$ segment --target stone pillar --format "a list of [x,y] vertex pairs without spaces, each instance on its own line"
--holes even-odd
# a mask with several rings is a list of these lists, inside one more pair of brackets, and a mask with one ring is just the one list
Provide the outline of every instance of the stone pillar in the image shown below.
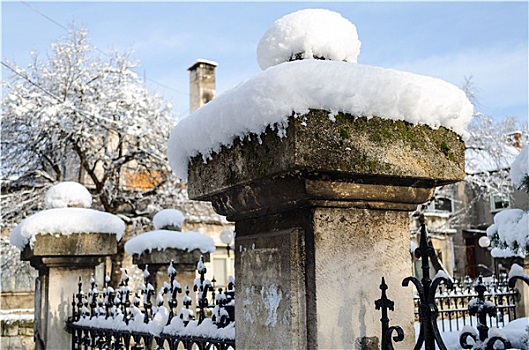
[[[196,293],[193,292],[194,281],[197,276],[197,264],[202,254],[205,262],[210,262],[210,253],[203,254],[197,249],[190,252],[183,250],[171,248],[163,250],[154,250],[151,252],[145,252],[141,255],[133,254],[133,261],[142,271],[148,264],[148,269],[151,274],[151,283],[155,289],[155,298],[165,282],[170,280],[168,274],[168,267],[171,261],[173,261],[173,266],[177,271],[176,279],[180,284],[182,289],[182,293],[178,298],[178,308],[184,307],[182,299],[185,294],[185,289],[188,285],[190,292],[189,296],[192,300],[193,306],[196,306]],[[155,303],[155,299],[153,299],[153,304]]]
[[197,60],[188,70],[190,73],[190,114],[203,105],[214,99],[216,92],[216,81],[215,70],[217,66],[216,62],[204,60]]
[[[529,317],[529,286],[521,280],[517,280],[515,288],[516,287],[520,293],[520,298],[516,304],[516,314],[517,318],[524,317]],[[529,258],[524,258],[521,265],[523,267],[525,274],[529,275]]]
[[380,296],[379,284],[383,276],[389,286],[388,297],[395,301],[395,312],[390,314],[391,324],[403,327],[407,338],[398,347],[412,349],[414,344],[412,288],[401,288],[401,281],[410,274],[408,212],[431,197],[435,187],[458,181],[464,178],[464,144],[457,135],[443,128],[436,129],[376,118],[360,118],[339,114],[331,121],[326,111],[314,110],[289,122],[285,138],[280,138],[271,130],[261,136],[262,145],[255,137],[236,142],[230,149],[223,149],[205,165],[200,156],[192,159],[189,170],[189,194],[192,199],[212,201],[215,210],[236,223],[236,257],[235,266],[237,286],[236,311],[236,341],[239,348],[300,349],[335,348],[380,349],[380,314],[374,309],[374,303]]
[[85,290],[88,285],[96,265],[103,261],[103,258],[116,253],[116,238],[115,234],[95,233],[84,234],[58,235],[41,234],[35,235],[35,241],[32,249],[27,245],[21,254],[22,260],[29,260],[32,266],[39,271],[39,276],[36,280],[35,293],[35,349],[69,349],[71,345],[71,335],[65,329],[67,320],[72,314],[72,298],[78,291],[77,282],[81,276]]

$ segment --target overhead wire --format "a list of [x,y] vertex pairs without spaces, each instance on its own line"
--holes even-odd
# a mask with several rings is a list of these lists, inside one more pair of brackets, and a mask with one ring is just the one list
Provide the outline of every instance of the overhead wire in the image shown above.
[[[20,2],[33,11],[54,24],[68,32],[69,30],[68,28],[52,18],[41,11],[33,7],[25,1],[21,0],[18,1]],[[189,96],[190,94],[173,88],[167,85],[145,76],[145,79],[150,81],[166,89],[180,94]],[[106,56],[109,56],[109,54],[96,46],[95,49]]]
[[17,70],[6,63],[2,61],[0,61],[1,65],[5,67],[31,84],[41,90],[45,93],[59,102],[61,102],[60,98],[58,97],[54,94],[50,92],[38,84],[34,82],[28,77],[22,74]]
[[[32,85],[36,87],[48,95],[56,100],[57,102],[61,103],[65,102],[62,99],[33,81],[27,76],[19,72],[19,71],[0,60],[1,65],[5,67]],[[83,115],[106,121],[112,124],[118,125],[118,121],[110,120],[101,116],[80,109],[74,106],[70,105],[67,107]]]
[[68,31],[68,28],[64,26],[50,17],[33,7],[28,4],[27,2],[20,0],[20,2],[32,10],[53,23],[67,31]]

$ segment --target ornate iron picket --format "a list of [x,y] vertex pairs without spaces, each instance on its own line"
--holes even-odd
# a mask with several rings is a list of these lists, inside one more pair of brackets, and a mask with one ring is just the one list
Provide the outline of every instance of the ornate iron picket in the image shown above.
[[427,237],[427,233],[424,216],[420,216],[421,231],[420,242],[419,246],[414,253],[416,257],[421,259],[422,278],[420,281],[415,277],[411,276],[404,279],[402,283],[403,286],[408,286],[411,281],[414,284],[417,290],[419,297],[419,311],[420,333],[416,344],[413,350],[419,350],[424,343],[426,350],[435,350],[436,343],[440,350],[447,350],[443,342],[437,325],[438,309],[435,300],[435,294],[437,289],[442,283],[446,284],[448,289],[452,289],[452,281],[442,274],[435,277],[433,281],[430,278],[430,257],[434,256],[435,252],[432,246],[428,244]]
[[[495,305],[489,301],[486,301],[484,295],[486,288],[482,281],[482,277],[480,276],[477,284],[474,288],[479,295],[470,302],[468,308],[471,315],[477,315],[478,323],[477,325],[478,335],[473,331],[463,331],[460,336],[460,344],[463,349],[471,349],[475,346],[467,342],[468,337],[472,338],[475,344],[478,340],[482,343],[487,342],[489,328],[486,324],[486,317],[495,315],[497,310]],[[504,348],[510,348],[511,346],[510,342],[506,339],[497,337],[489,339],[490,346],[487,346],[486,349],[493,349],[493,344],[499,341],[503,344]]]
[[[478,333],[468,330],[461,333],[460,338],[460,344],[463,349],[473,349],[480,348],[486,350],[491,350],[496,349],[496,344],[501,343],[506,350],[512,347],[510,342],[505,335],[500,332],[496,332],[491,335],[487,326],[485,318],[487,314],[492,314],[496,312],[496,305],[490,302],[485,300],[484,294],[485,288],[481,278],[480,278],[477,285],[474,288],[478,295],[469,306],[469,311],[478,316],[478,323],[477,327]],[[512,274],[508,281],[509,288],[514,288],[517,280],[519,280],[529,285],[529,275],[523,274],[523,269],[520,274]],[[477,345],[468,344],[467,340],[470,336]]]
[[[96,281],[91,278],[88,294],[83,293],[81,278],[78,283],[78,291],[72,303],[73,314],[66,327],[72,334],[72,349],[118,349],[129,350],[152,349],[157,350],[182,348],[187,349],[211,349],[222,350],[235,349],[234,330],[234,306],[235,284],[232,278],[225,291],[221,288],[216,289],[214,280],[210,282],[204,277],[207,271],[202,258],[196,267],[200,276],[196,281],[195,290],[198,294],[198,319],[195,321],[195,312],[190,309],[192,302],[189,296],[190,290],[186,286],[185,293],[176,279],[176,271],[171,263],[168,269],[169,281],[164,283],[157,295],[155,305],[151,300],[156,292],[150,282],[150,275],[147,265],[144,271],[144,281],[141,291],[141,295],[137,292],[132,294],[128,286],[129,278],[126,271],[118,289],[114,290],[110,285],[110,278],[106,276],[103,291],[98,291]],[[175,311],[178,305],[177,295],[184,293],[183,306],[179,313]],[[129,298],[133,295],[132,304]],[[211,299],[207,300],[210,293]],[[208,317],[209,312],[212,316]]]
[[[398,342],[404,340],[404,333],[401,327],[397,326],[389,326],[388,310],[394,311],[394,302],[387,298],[386,291],[388,287],[383,276],[379,289],[380,288],[382,292],[381,298],[375,301],[375,305],[377,310],[381,310],[382,316],[381,320],[382,326],[382,332],[381,349],[394,350],[394,348],[392,344],[392,340]],[[392,335],[394,331],[398,334],[392,338]]]

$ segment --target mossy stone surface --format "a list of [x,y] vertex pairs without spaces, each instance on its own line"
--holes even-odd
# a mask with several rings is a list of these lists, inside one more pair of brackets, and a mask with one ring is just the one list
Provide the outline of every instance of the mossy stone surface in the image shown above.
[[333,121],[326,110],[312,110],[306,115],[290,118],[285,137],[280,138],[275,131],[270,129],[258,139],[256,135],[243,141],[237,140],[231,148],[224,148],[205,164],[199,155],[191,160],[189,170],[189,194],[192,199],[211,200],[213,196],[234,187],[245,186],[268,179],[301,175],[314,178],[374,184],[426,187],[434,187],[459,181],[464,178],[464,143],[457,134],[442,127],[436,130],[424,125],[415,125],[402,121],[395,121],[376,117],[372,118],[356,117],[346,114],[335,115]]

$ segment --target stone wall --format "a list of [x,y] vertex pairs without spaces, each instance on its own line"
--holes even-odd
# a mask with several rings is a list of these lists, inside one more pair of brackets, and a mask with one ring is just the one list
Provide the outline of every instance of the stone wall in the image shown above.
[[22,318],[15,314],[12,314],[8,316],[2,314],[0,321],[0,330],[1,334],[0,343],[0,348],[3,350],[33,350],[35,346],[33,337],[34,333],[34,329],[33,314],[29,319],[26,317]]

